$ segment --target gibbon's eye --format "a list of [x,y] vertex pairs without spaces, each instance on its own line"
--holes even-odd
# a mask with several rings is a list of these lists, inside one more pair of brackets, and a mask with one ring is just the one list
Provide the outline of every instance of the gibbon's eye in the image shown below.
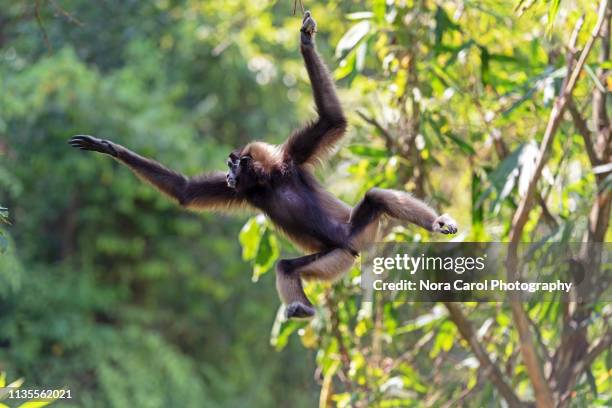
[[242,156],[240,159],[240,163],[241,165],[245,165],[246,164],[252,160],[251,156]]
[[228,159],[227,162],[228,167],[231,169],[233,167],[233,163],[231,159]]

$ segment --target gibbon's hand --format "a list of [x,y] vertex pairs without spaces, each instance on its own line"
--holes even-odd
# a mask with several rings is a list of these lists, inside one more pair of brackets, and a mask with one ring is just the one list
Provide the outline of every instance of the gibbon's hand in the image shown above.
[[79,149],[84,150],[95,151],[111,155],[116,158],[118,154],[114,147],[112,142],[105,140],[86,135],[78,135],[71,138],[68,142],[71,146]]
[[458,230],[456,221],[451,217],[447,214],[443,214],[437,218],[433,223],[432,229],[434,232],[438,232],[442,234],[455,234]]
[[317,27],[315,20],[311,16],[310,11],[306,11],[303,18],[302,26],[300,30],[301,34],[301,41],[303,45],[312,45],[314,37]]

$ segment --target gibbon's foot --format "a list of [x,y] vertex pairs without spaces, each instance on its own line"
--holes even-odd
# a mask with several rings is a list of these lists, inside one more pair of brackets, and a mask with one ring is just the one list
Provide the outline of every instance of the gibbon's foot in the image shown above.
[[314,35],[316,31],[317,26],[315,20],[311,16],[310,11],[306,11],[303,18],[303,22],[302,26],[300,30],[301,34],[301,40],[302,44],[307,45],[311,45],[313,41]]
[[117,153],[111,142],[101,139],[86,135],[78,135],[71,138],[68,142],[71,146],[83,150],[95,151],[107,154],[116,157]]
[[458,230],[456,221],[451,217],[447,214],[443,214],[436,219],[433,223],[432,229],[434,232],[438,232],[444,234],[455,234]]
[[309,318],[314,316],[315,312],[314,308],[299,302],[294,302],[286,306],[285,313],[287,319],[296,318]]

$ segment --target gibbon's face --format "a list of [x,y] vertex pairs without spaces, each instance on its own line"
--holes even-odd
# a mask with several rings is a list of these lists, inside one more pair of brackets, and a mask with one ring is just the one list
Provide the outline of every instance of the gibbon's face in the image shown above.
[[235,189],[246,188],[252,180],[253,174],[252,164],[253,158],[248,154],[242,154],[239,152],[232,152],[229,156],[227,163],[229,168],[226,178],[228,187]]

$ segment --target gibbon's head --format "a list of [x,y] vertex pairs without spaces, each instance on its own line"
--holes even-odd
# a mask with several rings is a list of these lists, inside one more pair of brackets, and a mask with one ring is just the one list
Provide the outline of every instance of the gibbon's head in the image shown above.
[[261,142],[253,142],[240,149],[234,151],[229,155],[227,163],[229,168],[226,178],[228,187],[238,190],[246,190],[257,185],[263,184],[268,178],[271,173],[280,163],[280,152],[275,146]]

